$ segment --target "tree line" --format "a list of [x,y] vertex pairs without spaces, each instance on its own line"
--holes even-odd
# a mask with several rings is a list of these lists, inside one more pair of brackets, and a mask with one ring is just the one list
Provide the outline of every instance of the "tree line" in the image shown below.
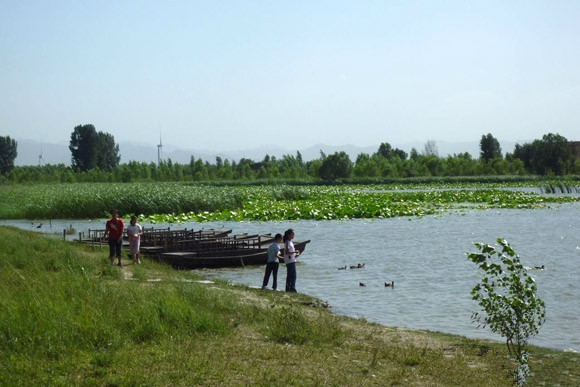
[[6,183],[57,182],[124,182],[147,181],[161,182],[168,181],[218,181],[287,180],[332,181],[354,179],[399,179],[424,177],[477,176],[504,175],[525,175],[558,176],[580,173],[580,161],[573,155],[567,139],[557,134],[549,133],[531,143],[517,144],[512,153],[503,154],[498,140],[490,132],[480,138],[480,158],[474,158],[468,152],[439,157],[435,141],[427,141],[421,153],[414,148],[409,153],[393,147],[387,142],[381,143],[374,154],[360,153],[354,161],[343,151],[328,155],[321,151],[319,158],[305,162],[299,151],[294,155],[285,155],[280,158],[267,155],[260,161],[243,158],[236,162],[217,157],[214,164],[192,156],[188,164],[173,163],[170,159],[162,160],[159,164],[131,161],[120,165],[119,147],[111,134],[96,131],[94,125],[79,125],[72,131],[69,148],[71,152],[71,165],[14,166],[17,150],[17,142],[9,137],[0,137],[0,181]]

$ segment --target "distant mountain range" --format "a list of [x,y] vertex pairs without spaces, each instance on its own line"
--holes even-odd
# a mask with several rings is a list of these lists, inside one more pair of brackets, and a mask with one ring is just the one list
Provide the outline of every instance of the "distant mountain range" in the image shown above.
[[[316,144],[307,148],[290,150],[274,145],[269,145],[243,150],[227,152],[217,152],[195,149],[186,149],[171,145],[164,145],[162,149],[162,156],[164,160],[171,159],[174,163],[185,164],[190,162],[191,157],[214,163],[218,156],[225,160],[238,161],[242,158],[260,161],[267,155],[280,158],[286,155],[296,156],[298,150],[302,154],[303,161],[308,161],[320,158],[321,151],[328,155],[341,151],[346,152],[354,163],[360,153],[373,154],[378,150],[380,143],[373,147],[358,147],[353,145],[333,146],[322,144]],[[16,139],[18,146],[18,155],[15,161],[16,166],[47,164],[71,164],[71,154],[67,143],[48,143],[25,139]],[[129,142],[119,143],[121,163],[132,161],[157,163],[158,159],[157,146],[152,144]],[[479,141],[469,142],[442,142],[436,141],[439,156],[444,156],[468,152],[475,158],[479,158]],[[398,148],[408,153],[414,148],[420,153],[424,150],[425,142],[414,142],[403,144],[390,144],[394,148]],[[503,154],[514,151],[515,142],[500,142]]]

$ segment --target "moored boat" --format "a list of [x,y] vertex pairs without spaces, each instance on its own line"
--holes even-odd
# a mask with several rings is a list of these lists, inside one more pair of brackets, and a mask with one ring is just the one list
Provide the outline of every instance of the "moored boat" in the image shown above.
[[[210,251],[183,251],[165,252],[160,255],[160,260],[176,268],[185,269],[212,268],[227,267],[235,267],[253,265],[264,265],[267,261],[267,248],[269,244],[261,244],[260,247],[239,248]],[[305,249],[310,240],[294,242],[295,247],[302,253]]]
[[[212,229],[196,230],[145,229],[141,241],[140,249],[143,256],[157,258],[161,261],[169,264],[174,267],[187,269],[221,267],[230,267],[267,264],[267,250],[275,238],[271,233],[265,234],[253,234],[243,233],[231,235],[232,230],[216,230]],[[302,252],[310,241],[294,242],[296,248]]]

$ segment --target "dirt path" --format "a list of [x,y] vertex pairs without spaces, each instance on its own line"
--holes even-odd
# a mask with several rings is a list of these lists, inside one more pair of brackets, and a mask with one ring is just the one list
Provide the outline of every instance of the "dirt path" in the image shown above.
[[134,263],[132,262],[128,264],[123,264],[122,268],[121,266],[121,271],[122,269],[124,279],[129,280],[127,279],[132,279],[134,274],[133,267]]

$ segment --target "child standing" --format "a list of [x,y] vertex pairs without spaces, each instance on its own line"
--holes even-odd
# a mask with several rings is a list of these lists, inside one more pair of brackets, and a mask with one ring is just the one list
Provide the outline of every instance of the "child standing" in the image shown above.
[[129,239],[129,243],[130,253],[132,257],[134,263],[141,264],[139,251],[140,249],[140,238],[143,233],[142,228],[137,222],[137,216],[131,216],[130,224],[127,228],[127,232]]
[[282,235],[278,233],[275,235],[274,242],[269,246],[268,251],[268,257],[265,274],[264,276],[262,289],[266,289],[269,281],[270,275],[271,273],[273,277],[273,290],[276,291],[277,289],[277,276],[279,265],[279,260],[283,259],[283,257],[280,253],[280,247],[279,245],[282,241]]
[[297,277],[296,270],[296,258],[299,256],[300,252],[296,250],[292,241],[295,235],[294,231],[293,229],[289,229],[284,232],[283,240],[285,247],[284,254],[284,258],[287,270],[286,288],[286,292],[297,292],[296,287],[296,281]]

